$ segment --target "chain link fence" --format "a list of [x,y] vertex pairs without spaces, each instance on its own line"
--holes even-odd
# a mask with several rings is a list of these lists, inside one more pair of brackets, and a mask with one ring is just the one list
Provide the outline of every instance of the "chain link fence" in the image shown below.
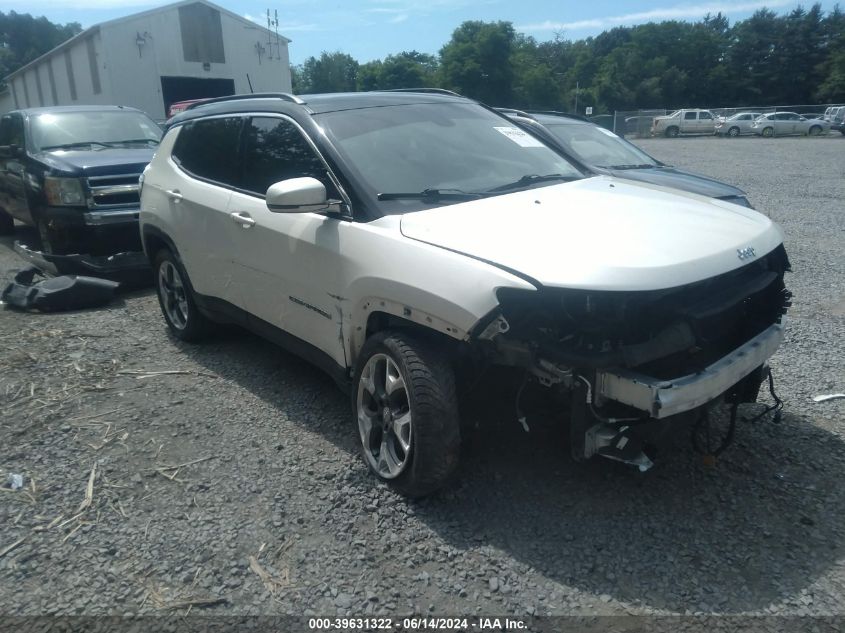
[[[642,109],[644,110],[620,111],[615,111],[612,117],[600,123],[621,136],[632,137],[651,137],[651,128],[654,117],[668,115],[677,110],[653,109]],[[714,116],[727,118],[741,112],[750,112],[762,114],[766,114],[778,111],[794,112],[803,116],[811,115],[819,117],[823,116],[827,108],[845,105],[841,104],[825,103],[827,104],[811,104],[766,106],[691,108],[709,110]]]

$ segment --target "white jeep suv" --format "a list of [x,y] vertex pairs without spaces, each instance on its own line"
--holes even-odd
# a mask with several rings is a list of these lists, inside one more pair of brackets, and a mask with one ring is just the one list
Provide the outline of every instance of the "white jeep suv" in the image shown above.
[[241,324],[315,362],[349,390],[364,459],[375,474],[407,495],[420,496],[441,488],[457,468],[461,430],[457,405],[463,389],[492,365],[505,366],[519,388],[516,400],[549,394],[568,420],[572,456],[580,461],[598,454],[648,468],[659,435],[684,423],[702,424],[715,402],[731,404],[733,425],[738,402],[753,402],[782,334],[781,317],[789,303],[782,276],[789,266],[778,227],[755,211],[717,200],[603,176],[587,178],[565,159],[495,111],[446,91],[427,90],[303,96],[249,95],[210,100],[174,117],[142,181],[141,236],[153,266],[163,315],[176,338],[193,341],[211,333],[215,321]]

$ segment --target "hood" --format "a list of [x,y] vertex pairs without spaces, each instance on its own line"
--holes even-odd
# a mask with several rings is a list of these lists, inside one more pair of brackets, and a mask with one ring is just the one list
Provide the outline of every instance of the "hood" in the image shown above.
[[131,173],[140,173],[151,160],[155,152],[155,148],[146,147],[132,148],[100,148],[93,150],[59,150],[45,151],[35,155],[38,160],[57,172],[62,172],[75,176],[86,176],[107,175]]
[[658,120],[669,120],[678,118],[677,116],[665,115],[660,115],[662,116],[657,116],[653,117],[653,120],[657,121]]
[[780,228],[763,215],[744,207],[701,196],[676,192],[655,186],[632,183],[607,175],[402,215],[400,227],[404,236],[483,260],[529,278],[544,286],[600,290],[638,291],[670,288],[706,279],[749,264],[749,258],[740,259],[738,249],[754,248],[754,257],[762,257],[783,242]]
[[709,197],[718,198],[745,196],[745,192],[738,188],[707,177],[669,167],[655,167],[650,168],[623,170],[606,170],[611,175],[630,180],[672,188]]

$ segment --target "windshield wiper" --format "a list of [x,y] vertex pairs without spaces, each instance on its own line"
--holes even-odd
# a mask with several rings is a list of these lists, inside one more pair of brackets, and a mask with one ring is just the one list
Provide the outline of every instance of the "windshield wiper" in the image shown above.
[[574,176],[565,176],[561,174],[552,174],[544,175],[530,174],[522,177],[516,181],[487,190],[488,193],[506,191],[519,189],[537,183],[549,181],[570,181],[576,179]]
[[379,193],[376,198],[380,201],[397,200],[459,200],[476,199],[484,197],[484,193],[472,192],[468,192],[457,189],[444,189],[428,188],[420,192]]
[[605,167],[605,168],[621,170],[640,169],[653,168],[659,166],[652,164],[624,164],[622,165],[614,165]]
[[78,142],[68,143],[50,146],[45,146],[41,148],[41,150],[64,149],[70,149],[78,147],[86,146],[97,145],[104,147],[112,147],[112,145],[108,143],[97,141],[80,141]]
[[134,139],[129,139],[112,142],[118,144],[143,143],[152,143],[158,146],[159,141],[154,139],[148,138],[138,138]]

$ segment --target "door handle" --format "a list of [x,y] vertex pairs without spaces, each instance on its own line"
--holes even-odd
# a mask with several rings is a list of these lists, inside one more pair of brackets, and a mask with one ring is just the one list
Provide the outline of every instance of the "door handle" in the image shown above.
[[183,198],[183,196],[177,188],[173,190],[165,190],[165,192],[173,202],[180,202]]
[[233,221],[239,224],[245,229],[249,228],[255,225],[255,220],[250,217],[248,213],[244,212],[233,212],[229,214]]

